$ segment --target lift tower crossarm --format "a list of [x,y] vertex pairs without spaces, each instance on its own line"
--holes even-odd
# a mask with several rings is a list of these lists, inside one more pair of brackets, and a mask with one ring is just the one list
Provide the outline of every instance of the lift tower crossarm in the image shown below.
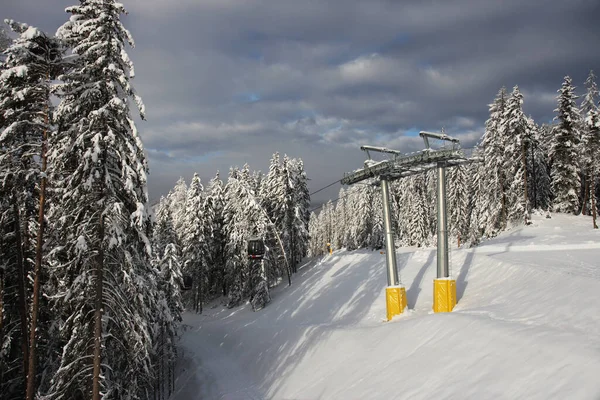
[[386,148],[384,147],[379,147],[366,145],[362,145],[360,149],[367,152],[372,151],[397,155],[401,155],[402,154],[400,151]]
[[437,133],[425,131],[422,131],[418,134],[423,138],[425,145],[426,149],[430,149],[429,140],[429,138],[437,139],[451,142],[455,144],[456,144],[460,143],[459,139],[455,138],[452,137],[444,133]]

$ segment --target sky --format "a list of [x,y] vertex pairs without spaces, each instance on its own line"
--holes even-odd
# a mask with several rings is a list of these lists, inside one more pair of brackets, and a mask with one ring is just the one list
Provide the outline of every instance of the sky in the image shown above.
[[[128,52],[135,66],[134,86],[146,104],[147,120],[137,123],[150,162],[149,195],[152,203],[170,190],[181,175],[189,182],[196,171],[206,184],[218,169],[225,179],[231,166],[249,165],[252,170],[268,171],[269,160],[274,152],[303,159],[312,192],[340,179],[344,173],[360,168],[367,155],[360,151],[360,145],[384,146],[406,152],[422,149],[419,130],[444,131],[459,138],[464,148],[473,147],[481,138],[489,106],[500,88],[518,85],[524,96],[524,110],[539,123],[553,120],[556,96],[565,75],[571,75],[579,93],[591,68],[600,73],[600,23],[600,2],[596,0],[545,1],[539,0],[438,0],[434,1],[350,0],[122,0],[129,13],[121,19],[137,43]],[[0,0],[0,17],[26,22],[52,34],[69,18],[63,9],[77,3],[72,0]],[[336,198],[341,185],[334,185],[313,196],[313,204]]]

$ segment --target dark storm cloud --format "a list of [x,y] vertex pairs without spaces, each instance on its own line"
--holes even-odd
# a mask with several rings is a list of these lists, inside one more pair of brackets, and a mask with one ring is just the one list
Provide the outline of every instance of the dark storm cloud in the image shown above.
[[[139,123],[151,165],[150,192],[153,199],[166,192],[180,175],[189,179],[196,170],[207,180],[219,169],[224,177],[231,166],[249,163],[252,168],[267,171],[270,155],[276,151],[304,159],[313,191],[341,177],[344,172],[360,167],[364,156],[358,149],[361,144],[381,145],[411,151],[419,149],[420,139],[413,134],[420,129],[445,130],[462,138],[464,146],[473,146],[481,136],[488,106],[501,87],[519,85],[525,97],[525,111],[541,123],[551,121],[556,102],[555,96],[564,76],[570,74],[580,89],[590,68],[600,70],[600,56],[596,48],[600,40],[599,24],[600,4],[597,0],[548,1],[534,0],[482,1],[478,0],[440,1],[357,1],[339,0],[317,1],[278,0],[258,1],[232,0],[131,0],[123,2],[131,13],[122,19],[136,40],[136,48],[129,51],[138,73],[134,83],[147,105],[148,121]],[[62,10],[73,1],[51,0],[7,0],[11,3],[0,6],[0,16],[25,21],[52,32],[68,18]],[[337,187],[319,194],[317,201],[337,197]]]

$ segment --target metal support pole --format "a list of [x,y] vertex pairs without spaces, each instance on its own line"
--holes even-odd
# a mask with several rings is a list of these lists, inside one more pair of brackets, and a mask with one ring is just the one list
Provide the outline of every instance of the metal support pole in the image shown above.
[[437,187],[438,191],[437,195],[438,199],[438,213],[437,217],[438,221],[437,242],[437,278],[445,278],[449,277],[448,254],[447,220],[446,197],[446,186],[445,163],[438,163],[437,166],[438,178]]
[[385,233],[386,243],[386,253],[387,275],[388,286],[393,286],[399,284],[395,252],[395,247],[392,227],[391,218],[391,210],[389,198],[389,184],[387,178],[382,177],[380,181],[383,199],[383,213]]

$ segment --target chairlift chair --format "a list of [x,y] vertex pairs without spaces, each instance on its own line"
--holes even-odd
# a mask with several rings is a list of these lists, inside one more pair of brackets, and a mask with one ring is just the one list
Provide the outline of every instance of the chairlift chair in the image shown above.
[[265,247],[263,239],[255,237],[248,240],[248,245],[247,250],[249,259],[263,259],[265,252]]

